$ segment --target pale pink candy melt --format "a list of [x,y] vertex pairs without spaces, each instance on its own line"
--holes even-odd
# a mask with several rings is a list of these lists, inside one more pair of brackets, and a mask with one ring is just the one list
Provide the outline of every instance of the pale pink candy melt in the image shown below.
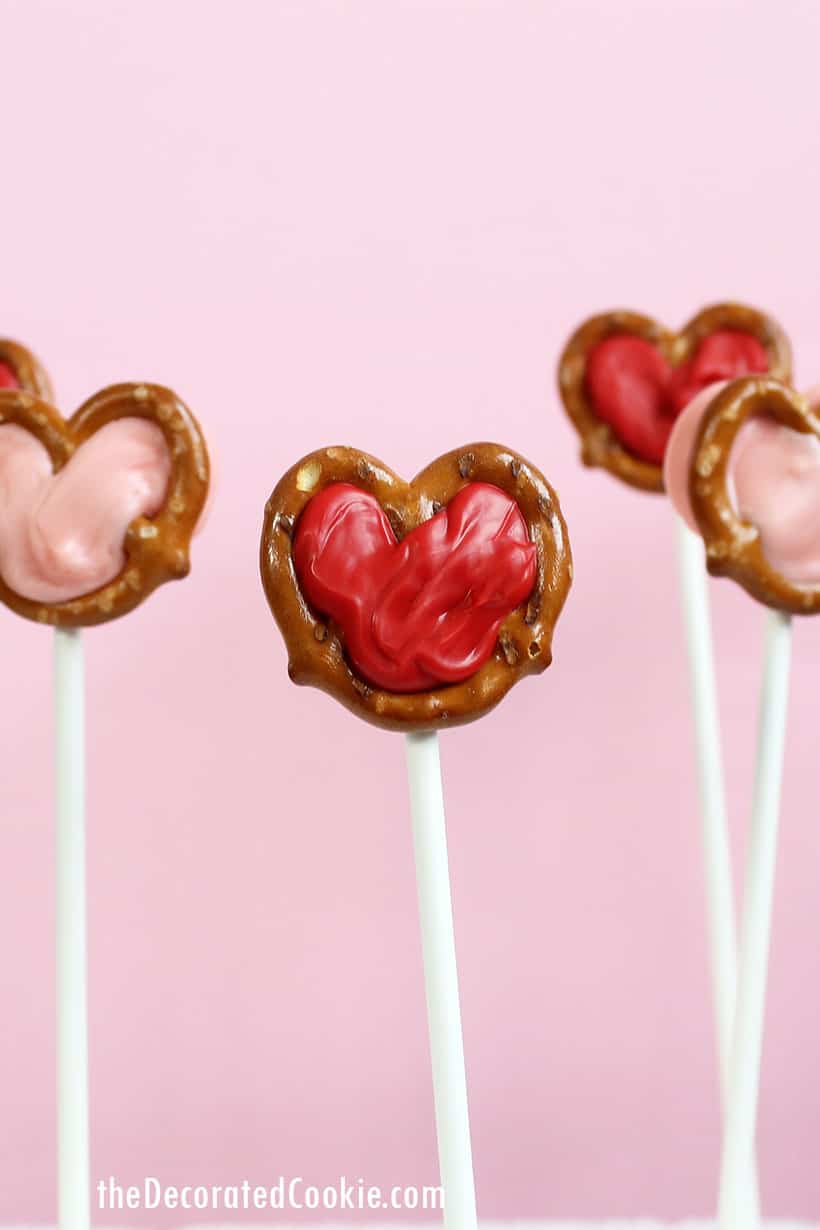
[[[740,517],[759,528],[762,550],[771,565],[795,586],[820,584],[820,441],[815,437],[794,431],[764,417],[748,421],[739,432],[732,451],[728,473],[730,497]],[[678,513],[696,533],[698,529],[689,499],[689,471],[700,422],[710,402],[725,384],[719,383],[702,390],[680,414],[670,437],[664,460],[665,487]],[[806,395],[813,406],[820,400],[820,387]]]
[[133,417],[108,423],[81,445],[61,471],[54,475],[47,451],[29,432],[15,425],[0,426],[0,576],[14,592],[33,601],[50,603],[66,601],[94,591],[114,579],[125,565],[124,537],[129,524],[138,516],[153,516],[164,503],[170,474],[170,457],[163,434],[155,424]]
[[727,382],[723,381],[706,386],[686,406],[678,416],[668,440],[664,456],[663,472],[665,489],[677,512],[692,530],[699,532],[689,498],[689,471],[700,422],[707,407]]

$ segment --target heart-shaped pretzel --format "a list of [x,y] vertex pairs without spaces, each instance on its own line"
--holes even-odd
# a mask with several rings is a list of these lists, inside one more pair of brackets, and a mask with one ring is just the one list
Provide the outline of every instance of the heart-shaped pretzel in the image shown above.
[[204,438],[191,412],[173,392],[161,386],[149,384],[119,384],[92,395],[68,421],[48,401],[22,389],[0,389],[0,424],[14,424],[30,433],[47,451],[55,473],[65,466],[76,450],[98,430],[117,419],[137,418],[155,424],[164,436],[170,459],[170,476],[162,506],[154,517],[137,517],[128,527],[124,538],[125,565],[114,579],[94,591],[66,601],[50,603],[34,601],[14,591],[0,577],[0,601],[20,615],[41,623],[67,627],[89,626],[117,618],[138,606],[160,583],[185,576],[189,570],[189,542],[208,496],[209,460]]
[[[286,473],[274,490],[265,508],[260,554],[262,581],[269,604],[286,642],[292,681],[321,688],[369,722],[390,730],[428,730],[467,723],[489,711],[522,676],[543,671],[551,661],[552,632],[571,584],[572,566],[568,535],[555,492],[534,466],[504,446],[482,443],[469,445],[439,457],[408,483],[372,456],[348,447],[329,447],[306,456]],[[502,620],[492,654],[466,679],[425,691],[397,692],[374,686],[357,672],[347,654],[342,630],[307,601],[294,562],[294,542],[298,537],[300,516],[316,496],[335,484],[348,484],[374,498],[385,514],[398,544],[445,509],[458,494],[473,484],[487,484],[506,494],[517,508],[536,553],[534,581],[526,599]]]
[[713,575],[731,577],[759,601],[773,608],[796,614],[812,614],[820,611],[820,586],[795,585],[771,565],[763,550],[759,528],[739,516],[730,494],[729,479],[732,448],[743,425],[753,418],[768,418],[785,427],[820,440],[820,421],[806,397],[773,378],[757,376],[733,381],[720,391],[709,404],[701,420],[689,473],[689,495],[693,513],[704,540],[708,570]]
[[[757,309],[731,302],[708,307],[699,312],[678,332],[670,331],[652,318],[629,311],[615,311],[595,316],[584,322],[570,338],[559,361],[558,382],[563,404],[581,439],[581,459],[585,465],[602,467],[633,487],[654,492],[663,492],[662,466],[642,458],[626,447],[613,428],[598,415],[588,387],[588,363],[593,350],[608,339],[619,336],[632,336],[650,343],[670,368],[677,369],[692,359],[701,344],[712,335],[724,330],[747,335],[761,343],[768,361],[768,372],[777,379],[789,380],[791,373],[791,352],[787,337],[776,322]],[[705,384],[726,376],[711,374]]]
[[47,373],[36,357],[25,347],[18,343],[8,339],[0,339],[0,368],[5,368],[13,377],[17,387],[49,402],[53,402],[53,390]]

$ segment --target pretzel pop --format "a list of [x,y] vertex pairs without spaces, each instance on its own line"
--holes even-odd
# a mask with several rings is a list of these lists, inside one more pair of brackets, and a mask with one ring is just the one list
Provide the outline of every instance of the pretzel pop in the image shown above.
[[137,606],[162,582],[187,574],[189,541],[203,510],[209,485],[209,456],[200,429],[187,407],[168,389],[149,384],[121,384],[97,393],[66,421],[54,407],[49,377],[33,355],[17,343],[0,340],[0,600],[21,616],[55,626],[55,707],[57,1006],[57,1111],[59,1224],[88,1227],[90,1219],[85,863],[85,719],[83,651],[80,628],[116,618]]
[[740,931],[741,942],[734,996],[730,1078],[726,1085],[718,1222],[723,1229],[760,1220],[749,1198],[749,1163],[754,1153],[775,878],[780,801],[787,722],[792,616],[820,611],[820,483],[820,420],[815,413],[817,391],[804,396],[771,377],[753,376],[707,387],[690,403],[676,423],[665,456],[665,478],[670,497],[682,519],[704,539],[707,568],[715,575],[728,575],[769,608],[758,721],[758,741]]
[[262,580],[268,602],[286,642],[291,679],[323,689],[368,722],[405,735],[440,1171],[449,1226],[475,1230],[477,1219],[443,797],[437,730],[473,721],[497,704],[518,679],[550,665],[552,633],[571,585],[572,565],[567,531],[554,490],[531,464],[504,446],[483,443],[465,446],[436,459],[408,483],[373,457],[348,447],[328,447],[303,458],[283,476],[266,504],[260,549]]
[[408,484],[376,459],[349,447],[327,448],[307,456],[282,477],[266,506],[261,545],[261,572],[267,598],[288,646],[290,676],[295,682],[321,687],[370,722],[389,729],[429,729],[471,721],[492,708],[521,676],[544,670],[550,661],[552,632],[571,582],[571,559],[566,527],[553,489],[533,466],[503,446],[476,443],[439,457]]
[[789,342],[778,324],[754,308],[726,302],[702,310],[678,333],[671,332],[650,318],[628,311],[610,312],[590,318],[572,335],[559,361],[558,382],[563,404],[581,439],[581,457],[585,465],[603,467],[637,489],[663,491],[662,463],[667,442],[677,416],[700,389],[716,381],[764,371],[784,380],[789,380],[791,361]]
[[[791,359],[789,342],[777,323],[753,307],[724,302],[701,311],[677,334],[648,317],[630,312],[612,312],[590,318],[571,337],[559,362],[558,379],[563,404],[581,439],[581,458],[586,465],[602,467],[637,489],[656,492],[664,491],[663,462],[672,446],[676,424],[693,398],[712,383],[764,372],[783,380],[790,379]],[[707,592],[698,542],[681,523],[678,536],[681,586],[692,697],[704,841],[705,882],[719,1061],[724,1086],[728,1086],[732,1058],[735,1011],[735,911],[729,833],[727,827]],[[760,1219],[754,1163],[744,1171],[746,1207],[750,1225]]]

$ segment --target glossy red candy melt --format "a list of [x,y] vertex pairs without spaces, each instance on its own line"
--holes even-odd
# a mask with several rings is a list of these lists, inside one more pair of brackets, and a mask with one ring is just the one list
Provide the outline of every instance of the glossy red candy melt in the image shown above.
[[0,361],[0,388],[13,389],[19,388],[19,382],[16,373],[7,363]]
[[498,488],[478,481],[463,488],[446,507],[397,542],[384,510],[374,496],[348,483],[332,484],[311,499],[299,518],[294,534],[292,558],[302,591],[315,610],[332,619],[342,631],[346,653],[355,670],[369,683],[392,692],[415,692],[462,681],[475,673],[493,652],[502,621],[531,594],[536,575],[536,551],[517,503]]
[[610,425],[624,446],[640,459],[657,464],[662,463],[667,442],[677,416],[698,392],[709,384],[768,370],[766,349],[752,334],[726,329],[717,331],[705,338],[688,361],[675,368],[671,367],[656,346],[644,338],[629,334],[613,335],[594,347],[587,360],[586,379],[587,390],[597,416]]

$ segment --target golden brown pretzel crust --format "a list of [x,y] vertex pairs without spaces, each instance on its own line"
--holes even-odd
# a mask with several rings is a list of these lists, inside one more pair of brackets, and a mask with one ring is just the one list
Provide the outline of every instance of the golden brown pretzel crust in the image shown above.
[[581,461],[588,466],[600,466],[635,488],[653,492],[663,492],[662,467],[638,458],[624,448],[609,425],[598,418],[586,392],[586,357],[596,345],[613,335],[630,334],[643,338],[656,346],[670,365],[677,366],[689,359],[703,339],[720,329],[733,329],[753,335],[766,349],[769,359],[769,374],[786,382],[791,376],[791,349],[786,335],[775,321],[756,309],[738,303],[728,302],[707,307],[694,316],[679,333],[672,332],[651,318],[629,311],[612,311],[588,319],[572,335],[559,360],[558,383],[563,404],[581,439]]
[[204,438],[191,412],[171,390],[152,384],[120,384],[105,389],[88,399],[69,420],[65,420],[51,404],[23,390],[0,390],[0,424],[16,424],[30,432],[48,451],[55,472],[62,468],[79,445],[107,423],[124,418],[142,418],[157,425],[164,434],[172,463],[166,498],[157,516],[138,518],[129,525],[124,542],[126,564],[116,578],[99,590],[59,603],[41,603],[25,598],[0,581],[0,600],[21,616],[43,623],[66,627],[89,626],[117,618],[138,606],[160,583],[185,576],[189,570],[189,542],[206,500],[209,481],[209,460]]
[[795,614],[813,614],[820,610],[820,587],[795,586],[770,566],[764,554],[757,528],[739,517],[728,493],[727,476],[732,447],[743,424],[753,417],[768,417],[793,430],[820,438],[820,419],[813,412],[806,398],[780,382],[765,375],[734,380],[711,401],[701,422],[689,475],[689,493],[693,511],[705,543],[708,571],[717,576],[729,576],[740,584],[754,597],[770,607]]
[[5,363],[14,373],[21,389],[37,396],[50,403],[53,402],[53,392],[49,376],[38,360],[27,348],[11,340],[0,338],[0,362]]
[[[289,674],[294,683],[318,686],[372,724],[391,730],[427,730],[464,724],[486,714],[522,676],[543,671],[550,664],[552,632],[571,584],[572,566],[568,535],[555,492],[535,467],[504,446],[479,442],[440,456],[408,483],[371,456],[349,447],[329,447],[308,455],[290,469],[278,483],[265,508],[260,557],[262,580],[269,605],[284,637],[289,655]],[[302,594],[290,554],[295,521],[311,498],[324,488],[338,482],[350,483],[374,495],[383,506],[398,540],[432,516],[470,482],[495,484],[517,502],[537,550],[537,577],[528,601],[510,614],[502,626],[493,656],[465,682],[418,693],[393,693],[370,686],[354,672],[346,658],[338,628],[310,608]]]

